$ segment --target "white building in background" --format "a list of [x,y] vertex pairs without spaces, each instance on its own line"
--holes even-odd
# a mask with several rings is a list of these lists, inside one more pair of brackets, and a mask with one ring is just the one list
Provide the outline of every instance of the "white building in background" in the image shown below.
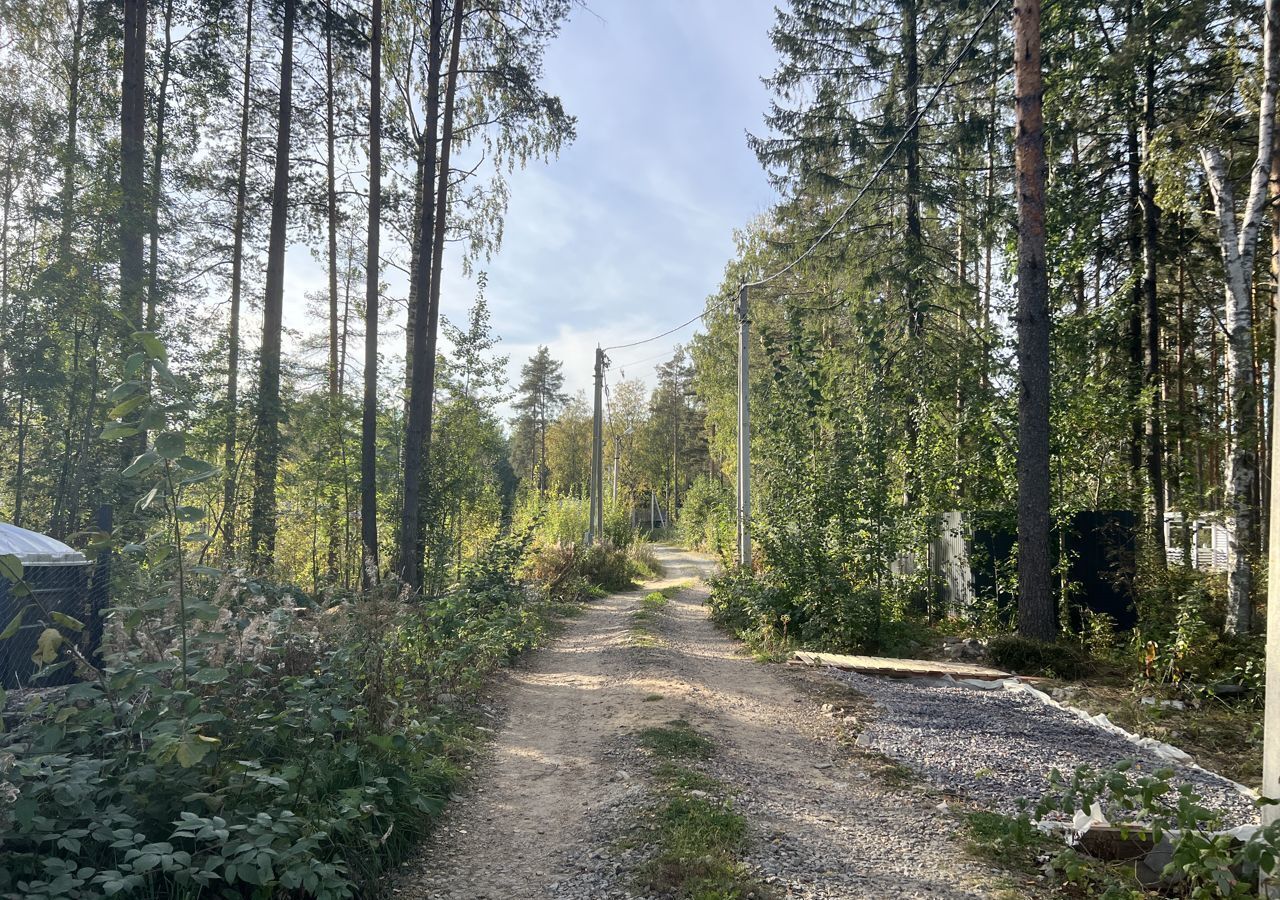
[[1189,535],[1192,559],[1190,564],[1197,570],[1213,572],[1226,571],[1228,564],[1228,532],[1225,524],[1213,516],[1206,514],[1188,519],[1180,512],[1170,512],[1165,515],[1164,531],[1167,559],[1171,565],[1185,565],[1184,548]]

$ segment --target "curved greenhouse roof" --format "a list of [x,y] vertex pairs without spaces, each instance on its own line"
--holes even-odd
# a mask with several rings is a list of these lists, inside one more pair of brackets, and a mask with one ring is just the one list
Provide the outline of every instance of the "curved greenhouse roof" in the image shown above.
[[62,542],[51,537],[6,523],[0,522],[0,555],[15,555],[23,565],[82,565],[89,562],[85,555]]

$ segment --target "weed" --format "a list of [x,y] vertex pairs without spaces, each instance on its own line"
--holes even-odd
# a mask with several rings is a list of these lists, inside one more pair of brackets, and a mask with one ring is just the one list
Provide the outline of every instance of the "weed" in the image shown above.
[[1047,643],[1030,640],[1014,635],[1000,635],[989,641],[988,654],[991,664],[1017,674],[1032,675],[1048,675],[1070,680],[1079,678],[1086,674],[1089,667],[1089,660],[1079,646],[1063,642]]
[[654,702],[664,700],[664,695],[657,693],[651,693],[642,698],[642,702]]
[[668,601],[668,596],[665,591],[659,590],[648,593],[641,601],[641,610],[649,612],[655,612],[664,608]]
[[628,642],[629,646],[642,649],[653,649],[660,646],[660,641],[652,631],[647,628],[633,625]]
[[1052,838],[1036,829],[1027,816],[1014,817],[986,811],[970,811],[963,815],[963,833],[966,849],[976,857],[990,861],[1005,869],[1027,876],[1038,872],[1040,858],[1051,851],[1058,850],[1058,845]]
[[713,755],[714,747],[711,741],[699,733],[684,719],[676,719],[663,726],[657,726],[644,729],[639,735],[640,744],[655,755],[668,759],[708,759]]
[[650,887],[658,891],[669,891],[689,900],[729,900],[762,895],[760,885],[752,878],[738,858],[747,840],[747,823],[743,816],[734,810],[730,802],[707,796],[694,795],[677,789],[669,794],[655,815],[657,853],[646,867],[644,877]]
[[657,756],[667,758],[653,768],[658,795],[656,804],[646,815],[643,826],[649,833],[645,842],[656,846],[656,852],[639,873],[646,891],[689,900],[738,900],[749,897],[765,899],[773,896],[768,888],[753,878],[741,860],[748,840],[748,823],[728,799],[732,789],[717,779],[671,761],[675,759],[706,759],[713,753],[713,744],[683,720],[675,720],[664,727],[647,729],[639,733],[639,742]]
[[725,793],[727,789],[723,783],[707,775],[684,767],[671,762],[662,762],[656,768],[654,772],[657,781],[684,791],[698,790],[709,794],[714,793],[718,794]]
[[670,586],[659,590],[652,591],[640,600],[640,608],[631,614],[631,634],[629,642],[632,647],[653,648],[661,643],[654,630],[661,612],[665,607],[670,597],[682,589],[682,586]]

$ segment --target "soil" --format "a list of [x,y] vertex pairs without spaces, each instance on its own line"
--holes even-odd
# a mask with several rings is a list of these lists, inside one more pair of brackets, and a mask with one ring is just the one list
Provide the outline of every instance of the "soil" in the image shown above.
[[[661,546],[664,579],[594,602],[549,646],[531,655],[496,684],[493,695],[503,714],[492,745],[470,785],[450,806],[433,839],[389,886],[395,897],[513,900],[520,898],[635,898],[652,896],[638,876],[645,850],[625,840],[653,789],[634,739],[639,730],[682,718],[715,743],[716,753],[706,765],[710,774],[730,785],[752,834],[745,866],[779,898],[1008,897],[1008,877],[967,856],[956,833],[958,821],[941,798],[886,775],[883,763],[854,747],[861,710],[857,696],[844,690],[848,708],[830,701],[830,678],[756,662],[706,617],[704,577],[715,569],[712,559]],[[688,583],[658,614],[654,638],[637,641],[631,617],[648,591]]]

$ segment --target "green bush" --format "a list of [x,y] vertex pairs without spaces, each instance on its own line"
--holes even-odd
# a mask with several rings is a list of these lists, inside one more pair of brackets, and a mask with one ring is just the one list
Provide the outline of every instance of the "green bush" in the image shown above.
[[1000,635],[991,639],[987,649],[989,661],[995,666],[1017,674],[1053,676],[1068,679],[1080,678],[1090,670],[1089,658],[1078,645],[1062,642],[1046,643],[1012,635]]
[[701,475],[685,494],[684,503],[680,511],[677,529],[680,542],[691,549],[715,553],[724,558],[731,556],[736,548],[736,521],[735,498],[732,489],[717,480]]
[[[272,612],[274,591],[254,582],[226,579],[217,604],[192,593],[188,605],[225,629],[192,628],[189,657],[136,640],[109,655],[102,669],[64,692],[32,696],[0,742],[0,796],[13,801],[0,807],[0,895],[37,900],[122,894],[156,897],[353,896],[399,860],[419,841],[448,794],[469,728],[436,702],[451,692],[466,691],[494,666],[539,641],[548,621],[548,606],[516,581],[527,539],[515,536],[472,565],[457,591],[422,602],[388,588],[329,607]],[[116,609],[115,619],[136,622],[135,633],[152,637],[172,629],[172,608]],[[267,618],[280,623],[264,646],[254,643]]]
[[876,587],[850,583],[831,570],[814,572],[811,580],[801,583],[773,569],[758,574],[732,569],[711,580],[712,588],[708,603],[713,618],[770,655],[791,645],[841,652],[879,652],[900,650],[904,642],[901,619],[885,615],[885,602]]
[[646,544],[637,543],[628,548],[606,542],[587,546],[577,543],[554,543],[540,547],[532,556],[526,569],[527,576],[544,586],[551,594],[560,599],[585,600],[600,590],[610,592],[631,589],[637,579],[649,579],[659,576],[661,567]]
[[[1133,823],[1132,832],[1157,844],[1168,841],[1168,860],[1158,875],[1176,891],[1167,895],[1197,898],[1247,898],[1259,896],[1258,873],[1273,871],[1280,853],[1280,822],[1268,824],[1243,840],[1226,831],[1223,813],[1207,806],[1190,784],[1173,785],[1174,770],[1167,768],[1149,774],[1141,771],[1129,760],[1100,771],[1082,765],[1068,778],[1056,769],[1050,773],[1049,790],[1033,810],[1038,820],[1052,814],[1069,819],[1080,812],[1089,813],[1097,803],[1112,821]],[[1075,886],[1091,896],[1138,897],[1151,895],[1128,879],[1121,881],[1086,865],[1081,853],[1069,847],[1053,859],[1045,871],[1050,877]]]

